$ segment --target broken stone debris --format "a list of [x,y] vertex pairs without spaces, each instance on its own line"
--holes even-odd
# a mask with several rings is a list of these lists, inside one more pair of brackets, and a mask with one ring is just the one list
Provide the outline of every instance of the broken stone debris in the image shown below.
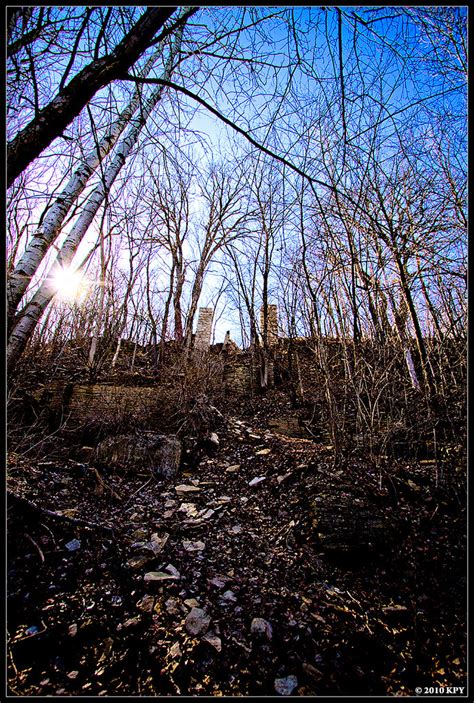
[[264,476],[260,477],[256,477],[250,481],[249,481],[248,485],[251,486],[257,485],[258,484],[265,480],[266,477]]
[[161,571],[156,572],[157,571],[147,572],[144,576],[144,582],[154,582],[168,580],[175,580],[180,577],[178,577],[172,574]]
[[127,563],[130,568],[136,570],[140,569],[152,560],[154,558],[150,555],[141,555],[135,556],[130,558]]
[[206,642],[216,649],[217,652],[221,652],[222,648],[222,642],[220,638],[214,633],[208,633],[203,636],[202,641]]
[[185,495],[189,493],[193,493],[200,492],[201,489],[197,486],[181,484],[175,487],[175,490],[179,497],[180,496]]
[[81,548],[81,544],[80,540],[76,539],[74,539],[64,545],[68,551],[75,551]]
[[183,540],[182,544],[184,549],[189,552],[201,551],[205,549],[205,543],[201,541],[200,541]]
[[185,622],[185,628],[188,633],[193,636],[197,636],[206,633],[209,627],[211,620],[210,616],[203,609],[199,608],[193,607],[187,616]]
[[295,675],[291,675],[283,678],[276,678],[274,682],[274,688],[279,695],[290,696],[294,690],[298,685],[298,681]]
[[219,440],[218,435],[214,432],[212,433],[211,433],[209,438],[209,442],[216,447],[218,447],[220,443]]
[[251,624],[250,629],[251,634],[258,635],[263,635],[269,640],[271,640],[273,635],[272,625],[266,620],[263,618],[257,617],[252,620]]
[[371,553],[378,548],[385,548],[396,541],[400,535],[400,526],[389,511],[364,498],[360,498],[347,490],[343,489],[330,493],[320,494],[310,500],[314,517],[313,523],[322,547],[328,554],[341,555],[354,555],[361,556]]

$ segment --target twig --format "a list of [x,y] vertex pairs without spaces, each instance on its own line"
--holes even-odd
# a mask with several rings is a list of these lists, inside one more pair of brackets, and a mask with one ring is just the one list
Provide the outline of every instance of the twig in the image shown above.
[[90,529],[106,532],[113,535],[115,531],[111,527],[87,521],[58,514],[45,508],[38,506],[27,499],[17,495],[10,490],[7,490],[7,500],[12,500],[29,509],[34,513],[38,513],[42,515],[46,515],[51,518],[59,521]]
[[8,644],[8,652],[12,667],[15,673],[15,677],[18,677],[18,670],[14,661],[12,649],[10,644]]
[[122,500],[121,496],[114,491],[111,486],[106,483],[100,475],[98,471],[95,467],[92,467],[92,470],[97,481],[99,486],[103,489],[109,491],[112,497],[120,501]]
[[43,444],[47,440],[56,435],[63,427],[63,426],[69,417],[65,421],[60,423],[60,426],[56,429],[50,434],[43,438],[22,452],[18,452],[18,456],[23,457],[33,449],[39,445]]
[[124,508],[128,505],[132,498],[140,492],[153,480],[154,476],[152,475],[148,480],[133,493],[131,495],[128,500],[124,503],[123,508]]
[[48,532],[52,539],[55,546],[56,546],[56,541],[55,537],[53,533],[49,527],[43,523],[39,523],[40,527],[41,526]]
[[439,504],[437,504],[434,510],[431,514],[429,518],[430,522],[433,519],[439,508]]
[[18,639],[14,641],[23,641],[23,640],[35,637],[43,633],[48,629],[43,620],[41,620],[41,624],[43,625],[43,629],[25,636]]
[[25,533],[25,537],[34,545],[38,552],[40,556],[42,563],[44,563],[45,559],[44,554],[39,546],[35,540],[27,533]]

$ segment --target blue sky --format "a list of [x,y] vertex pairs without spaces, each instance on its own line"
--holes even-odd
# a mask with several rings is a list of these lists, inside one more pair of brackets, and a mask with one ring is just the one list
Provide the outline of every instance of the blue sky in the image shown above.
[[[461,166],[465,163],[466,127],[466,99],[460,65],[447,32],[434,32],[435,46],[414,19],[418,9],[355,6],[338,8],[294,7],[284,15],[284,8],[247,8],[245,22],[257,15],[274,13],[280,16],[265,22],[266,35],[253,29],[241,34],[234,58],[230,62],[220,58],[229,50],[230,44],[210,45],[207,52],[184,61],[174,77],[175,81],[201,96],[259,141],[321,180],[327,180],[326,163],[320,148],[327,148],[335,162],[341,164],[344,136],[349,147],[363,156],[375,145],[373,125],[377,123],[378,158],[387,160],[388,171],[394,148],[398,150],[401,131],[419,163],[430,162],[433,137],[444,128]],[[151,122],[164,132],[159,136],[165,148],[178,137],[183,145],[191,139],[189,131],[196,130],[204,136],[204,141],[194,147],[195,156],[203,162],[221,160],[230,163],[248,143],[203,108],[197,109],[192,99],[171,93],[158,107]],[[183,48],[193,50],[218,27],[223,32],[232,28],[240,16],[240,8],[205,8],[190,20]],[[39,198],[38,214],[49,196],[54,176],[59,184],[71,160],[67,157],[62,168],[58,162],[43,174],[42,183],[32,184]],[[45,82],[40,84],[45,96],[52,92],[60,74],[56,70],[67,63],[67,53],[56,65],[48,60],[44,68]],[[92,110],[98,125],[110,115],[104,107],[110,91],[107,87],[93,102]],[[67,132],[87,136],[90,129],[87,115],[83,113]],[[113,86],[112,93],[118,101],[125,101],[133,85],[123,82]],[[238,324],[235,318],[224,316],[217,329],[217,340]],[[218,279],[209,277],[200,304],[207,305],[212,299]],[[191,120],[170,108],[172,102],[196,111]],[[295,17],[299,32],[297,46],[287,24]],[[339,49],[339,21],[342,35],[342,76]],[[96,235],[97,227],[92,225],[87,248]],[[441,62],[435,68],[431,60],[437,51]],[[253,62],[243,63],[241,59],[248,57],[252,48]],[[349,186],[353,177],[349,171],[343,178]],[[454,10],[467,17],[467,7]],[[126,167],[123,172],[133,177],[133,168]],[[24,122],[29,111],[25,108],[20,115]],[[53,9],[59,18],[65,8]],[[180,129],[180,117],[189,132]],[[84,57],[73,69],[78,70]],[[284,66],[289,55],[289,69]],[[435,109],[438,123],[432,116]],[[53,144],[50,153],[58,150]]]

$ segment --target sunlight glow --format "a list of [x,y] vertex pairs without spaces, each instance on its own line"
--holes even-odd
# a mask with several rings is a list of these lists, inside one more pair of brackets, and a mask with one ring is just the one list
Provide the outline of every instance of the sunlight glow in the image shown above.
[[75,302],[79,302],[85,298],[90,287],[90,283],[80,271],[75,271],[68,268],[64,269],[62,268],[54,274],[54,283],[58,297],[64,301]]

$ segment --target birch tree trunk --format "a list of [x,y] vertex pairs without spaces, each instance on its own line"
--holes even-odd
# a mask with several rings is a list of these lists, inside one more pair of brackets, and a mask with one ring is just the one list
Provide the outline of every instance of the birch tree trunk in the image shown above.
[[[94,61],[79,72],[33,120],[8,144],[7,156],[8,160],[8,171],[7,182],[8,188],[24,170],[56,137],[60,136],[71,122],[77,116],[98,90],[114,80],[121,77],[128,68],[132,66],[150,45],[156,33],[177,9],[169,7],[152,7],[147,9],[131,30],[110,54]],[[170,27],[165,36],[172,31]]]
[[104,316],[105,298],[105,285],[108,261],[110,257],[106,260],[105,254],[104,231],[105,214],[107,206],[104,209],[104,215],[102,219],[100,230],[100,268],[99,291],[99,296],[97,316],[95,323],[95,328],[92,336],[88,359],[88,363],[89,373],[92,373],[95,356]]
[[[8,339],[7,352],[7,363],[9,370],[22,353],[29,339],[47,306],[54,296],[56,291],[54,280],[55,274],[70,265],[85,234],[134,146],[147,119],[161,98],[164,90],[163,86],[159,86],[152,94],[146,102],[140,115],[135,118],[131,118],[131,125],[125,137],[118,146],[115,155],[106,170],[102,181],[91,194],[78,219],[68,235],[51,268],[38,290],[22,312],[19,319],[13,328]],[[179,52],[183,29],[179,29],[165,68],[164,75],[169,77],[172,73],[176,56]]]
[[[90,177],[105,157],[113,148],[134,114],[141,103],[141,89],[137,87],[128,106],[124,109],[110,128],[108,133],[101,139],[86,157],[74,173],[66,186],[46,212],[41,227],[34,235],[16,265],[8,280],[7,287],[8,319],[12,319],[23,296],[29,285],[31,280],[60,231],[66,216],[72,205],[82,193]],[[163,50],[163,43],[147,62],[141,73],[143,77],[147,76]]]

